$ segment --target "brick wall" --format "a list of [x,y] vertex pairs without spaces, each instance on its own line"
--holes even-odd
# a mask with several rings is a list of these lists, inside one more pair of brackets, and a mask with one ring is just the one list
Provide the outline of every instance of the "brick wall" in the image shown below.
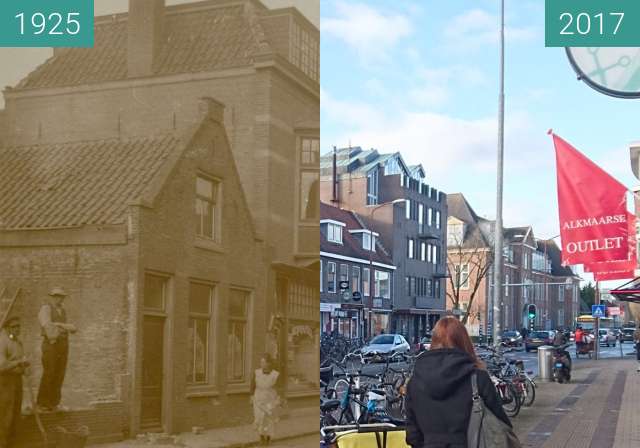
[[[250,422],[251,414],[248,399],[250,374],[257,365],[259,354],[265,351],[265,328],[268,316],[265,311],[267,296],[264,283],[267,270],[261,245],[253,239],[251,220],[236,173],[231,169],[233,163],[225,142],[222,128],[215,124],[202,129],[191,144],[154,203],[154,207],[142,210],[140,231],[141,251],[140,257],[141,275],[138,294],[142,302],[144,271],[160,272],[170,277],[168,314],[169,324],[167,328],[174,335],[167,340],[170,359],[165,366],[171,379],[165,393],[169,402],[167,411],[173,413],[165,419],[169,431],[185,431],[196,425],[208,427]],[[210,358],[211,378],[207,388],[193,388],[186,384],[188,355],[187,336],[189,305],[189,286],[192,279],[213,283],[215,287]],[[226,383],[228,304],[230,286],[247,288],[253,292],[252,309],[249,319],[251,335],[247,352],[253,354],[247,367],[247,382],[236,387]],[[220,251],[204,249],[196,246],[194,205],[195,201],[195,180],[197,171],[222,180],[223,207],[222,212],[222,242]],[[200,396],[187,396],[196,393]],[[140,336],[136,341],[141,344]]]
[[37,389],[41,375],[41,337],[37,314],[51,287],[59,284],[70,294],[65,303],[68,321],[78,326],[78,333],[70,336],[70,353],[66,378],[63,390],[63,404],[73,407],[86,407],[92,400],[121,399],[120,376],[127,373],[126,349],[129,325],[126,290],[127,273],[124,246],[81,246],[77,247],[3,247],[0,251],[0,285],[5,285],[11,295],[16,288],[23,289],[14,312],[23,318],[22,336],[27,356],[32,360],[34,384]]

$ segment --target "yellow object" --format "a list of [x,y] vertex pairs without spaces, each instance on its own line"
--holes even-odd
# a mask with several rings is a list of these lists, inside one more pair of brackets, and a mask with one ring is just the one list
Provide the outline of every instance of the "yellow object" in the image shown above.
[[403,431],[387,431],[387,442],[385,447],[384,442],[384,432],[377,432],[380,444],[379,445],[376,439],[376,433],[353,433],[349,434],[345,433],[336,433],[338,448],[412,448],[405,443],[406,433],[403,429]]

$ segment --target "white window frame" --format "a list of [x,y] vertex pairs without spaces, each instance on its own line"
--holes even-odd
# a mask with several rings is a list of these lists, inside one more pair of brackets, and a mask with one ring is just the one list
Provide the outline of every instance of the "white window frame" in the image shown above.
[[408,242],[408,248],[407,255],[409,259],[414,259],[415,257],[415,243],[413,239],[409,237]]
[[[374,271],[375,285],[374,292],[376,297],[388,299],[390,298],[391,284],[391,276],[389,272],[376,270]],[[388,282],[388,286],[386,290],[386,294],[381,296],[381,285],[383,280],[379,274],[384,274],[386,277],[386,281]]]
[[338,224],[332,223],[327,223],[327,241],[339,244],[343,244],[342,231],[342,226]]
[[441,214],[439,210],[436,210],[435,217],[436,221],[435,222],[435,226],[438,231],[441,227]]
[[[211,218],[212,232],[211,236],[204,234],[204,224],[202,221],[205,216],[196,214],[196,219],[200,220],[196,232],[196,236],[203,239],[213,241],[217,243],[221,242],[221,238],[222,188],[222,180],[202,173],[197,173],[195,183],[195,192],[196,211],[198,206],[198,200],[211,205],[212,214]],[[201,180],[211,184],[212,192],[211,198],[198,193],[198,182]]]
[[370,272],[370,268],[368,267],[364,267],[362,271],[363,287],[363,296],[368,297],[370,296],[371,283]]
[[456,282],[460,290],[469,290],[469,267],[468,263],[462,263],[455,266],[455,272],[457,277]]
[[425,242],[421,242],[420,245],[420,260],[424,262],[426,261],[426,251],[427,245]]
[[[336,293],[338,288],[337,287],[337,269],[336,262],[328,261],[327,264],[327,293]],[[333,274],[333,288],[331,288],[331,283],[330,278]]]
[[408,220],[412,219],[411,218],[411,203],[410,199],[405,199],[405,218]]

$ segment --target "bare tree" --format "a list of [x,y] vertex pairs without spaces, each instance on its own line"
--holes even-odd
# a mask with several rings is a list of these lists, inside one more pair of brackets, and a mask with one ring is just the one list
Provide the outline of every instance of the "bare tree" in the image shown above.
[[[448,276],[451,288],[447,288],[447,296],[451,301],[454,309],[462,310],[462,323],[466,325],[474,302],[483,280],[488,274],[493,263],[493,254],[491,250],[479,242],[476,244],[464,244],[461,242],[454,241],[454,246],[448,246],[447,255],[447,262]],[[467,306],[464,310],[461,309],[462,297],[468,297]],[[466,270],[462,268],[466,266]]]

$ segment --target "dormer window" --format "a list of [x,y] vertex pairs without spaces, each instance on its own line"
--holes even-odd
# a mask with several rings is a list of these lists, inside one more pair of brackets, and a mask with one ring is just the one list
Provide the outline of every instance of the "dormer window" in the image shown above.
[[332,243],[343,244],[342,230],[345,224],[339,221],[328,219],[324,220],[321,220],[320,223],[322,226],[326,226],[326,233],[327,241]]
[[362,242],[363,242],[362,246],[364,250],[368,250],[375,252],[376,238],[375,234],[369,233],[371,232],[363,232],[362,235]]
[[342,227],[338,225],[334,224],[328,224],[327,241],[342,244]]

